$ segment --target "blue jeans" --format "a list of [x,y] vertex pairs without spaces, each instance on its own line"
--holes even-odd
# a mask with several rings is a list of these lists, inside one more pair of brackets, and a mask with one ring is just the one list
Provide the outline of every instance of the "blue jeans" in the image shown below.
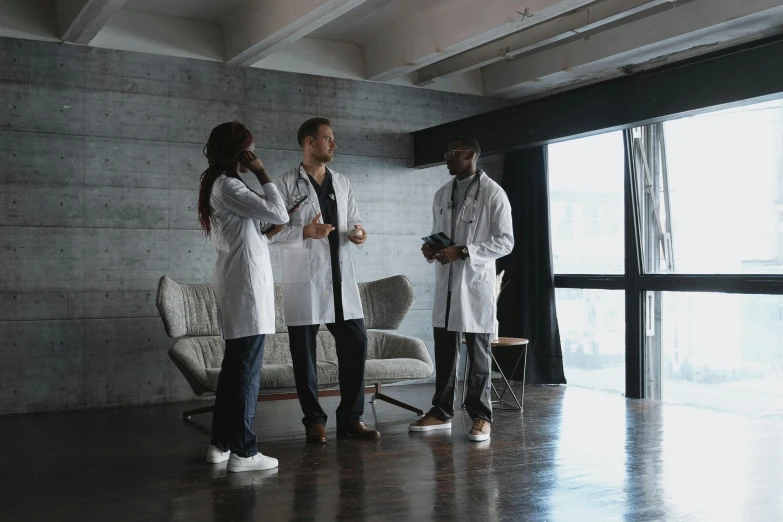
[[225,340],[225,352],[219,377],[212,426],[212,444],[222,451],[230,451],[241,457],[250,457],[258,453],[256,435],[252,429],[256,409],[264,349],[265,334]]

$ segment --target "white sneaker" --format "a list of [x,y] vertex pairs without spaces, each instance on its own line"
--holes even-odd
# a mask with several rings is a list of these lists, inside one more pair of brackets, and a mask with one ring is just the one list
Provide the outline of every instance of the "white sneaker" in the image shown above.
[[228,461],[227,470],[229,472],[241,472],[263,470],[273,469],[278,467],[278,460],[274,458],[266,456],[260,453],[258,453],[251,457],[244,458],[232,453]]
[[230,451],[222,451],[217,447],[213,445],[209,445],[206,457],[206,462],[211,464],[215,464],[219,463],[224,462],[229,459]]

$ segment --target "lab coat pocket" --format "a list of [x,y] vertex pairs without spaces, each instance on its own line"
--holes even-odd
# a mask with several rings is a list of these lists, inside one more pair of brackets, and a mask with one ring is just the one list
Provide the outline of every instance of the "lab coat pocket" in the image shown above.
[[285,262],[283,266],[283,283],[309,282],[311,279],[311,271],[310,252],[308,248],[303,250],[290,250],[286,253]]
[[492,290],[494,286],[494,282],[493,267],[486,265],[481,265],[477,266],[465,266],[465,281],[471,289],[486,290]]

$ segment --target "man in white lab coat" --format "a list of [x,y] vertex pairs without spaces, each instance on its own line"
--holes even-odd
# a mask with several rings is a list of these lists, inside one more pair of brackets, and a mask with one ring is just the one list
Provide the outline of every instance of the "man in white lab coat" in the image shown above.
[[432,234],[444,233],[455,245],[435,250],[425,243],[422,247],[423,256],[437,267],[433,313],[436,372],[436,389],[430,411],[423,417],[409,426],[409,431],[426,431],[450,428],[454,410],[458,351],[464,333],[470,365],[464,382],[468,390],[464,404],[474,423],[468,437],[472,441],[489,440],[492,415],[490,394],[491,380],[491,335],[495,329],[496,308],[495,289],[496,274],[495,260],[510,253],[514,245],[510,202],[502,188],[476,166],[481,151],[478,143],[469,137],[451,142],[444,155],[450,174],[455,178],[437,191],[434,199]]
[[367,351],[367,337],[362,306],[353,267],[350,244],[360,247],[367,239],[348,179],[325,166],[332,161],[336,144],[330,122],[322,118],[315,118],[305,122],[299,129],[298,140],[303,152],[303,162],[277,180],[279,191],[288,206],[293,206],[303,195],[308,197],[291,216],[290,223],[269,233],[272,243],[284,248],[282,274],[285,317],[288,328],[295,379],[308,443],[326,443],[325,427],[327,416],[318,401],[317,331],[323,322],[335,338],[339,370],[341,402],[337,410],[337,435],[361,438],[376,438],[381,435],[361,422],[364,409],[364,376]]

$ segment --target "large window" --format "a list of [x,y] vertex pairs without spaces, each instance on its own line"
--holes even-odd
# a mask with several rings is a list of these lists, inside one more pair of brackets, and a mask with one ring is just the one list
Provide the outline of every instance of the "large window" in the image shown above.
[[568,384],[626,392],[630,397],[646,397],[763,417],[783,415],[783,102],[778,100],[751,104],[549,146],[550,206],[557,310]]
[[[646,395],[664,400],[762,416],[783,413],[783,296],[762,294],[779,292],[783,263],[783,102],[772,101],[707,113],[634,130],[632,134],[633,160],[644,273],[665,275],[646,289],[643,275],[640,289],[645,291],[644,351]],[[691,279],[678,278],[679,274],[705,274]],[[757,288],[752,288],[753,279],[746,279],[743,275],[754,275]]]

